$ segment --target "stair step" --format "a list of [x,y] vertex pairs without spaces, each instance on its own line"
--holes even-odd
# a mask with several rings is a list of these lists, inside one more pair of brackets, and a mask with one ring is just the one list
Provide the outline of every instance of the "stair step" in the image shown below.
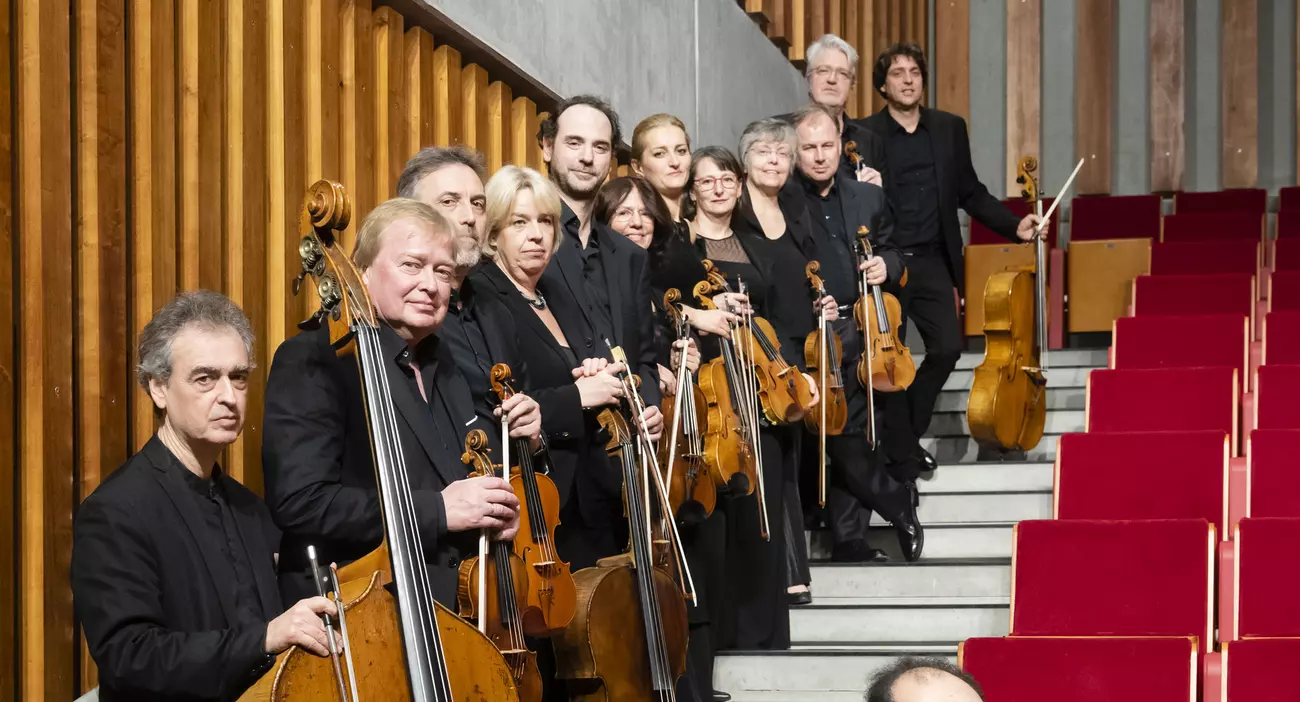
[[[943,437],[958,437],[970,435],[966,412],[949,412],[936,412],[933,416],[927,434],[928,436]],[[1081,410],[1047,410],[1044,428],[1044,434],[1056,434],[1085,431],[1085,412]]]
[[[1084,387],[1065,387],[1055,388],[1049,387],[1046,396],[1046,407],[1049,411],[1054,410],[1084,410],[1086,406],[1086,396]],[[936,412],[963,412],[967,410],[970,391],[966,389],[958,390],[942,390],[936,404]]]
[[835,604],[868,603],[883,599],[903,597],[926,598],[1010,597],[1010,561],[1006,559],[923,559],[915,563],[897,562],[864,564],[814,563],[811,567],[814,604]]
[[917,511],[921,523],[926,526],[944,524],[970,524],[1016,522],[1027,519],[1052,519],[1052,493],[1045,492],[1011,493],[951,493],[922,495]]
[[[935,525],[925,524],[925,543],[921,562],[936,559],[1010,558],[1012,551],[1012,522],[971,525]],[[880,524],[878,518],[868,532],[868,542],[870,546],[885,551],[893,561],[904,562],[895,532],[890,526]],[[810,543],[809,547],[810,557],[816,560],[828,560],[832,552],[831,534],[826,529],[809,532]]]
[[[1050,370],[1058,368],[1097,367],[1105,367],[1108,362],[1108,349],[1100,349],[1066,349],[1047,352],[1042,360]],[[961,354],[956,367],[959,371],[972,369],[984,361],[984,352],[966,352]],[[914,354],[915,364],[919,367],[924,358],[923,354]]]
[[790,612],[791,641],[803,644],[880,643],[903,643],[938,641],[955,643],[973,636],[1003,636],[1009,633],[1009,596],[998,598],[882,598],[870,604],[813,604],[792,608]]
[[796,646],[786,651],[721,651],[715,661],[714,688],[731,694],[736,702],[842,702],[849,699],[860,702],[871,676],[903,656],[935,656],[956,663],[956,645],[948,643],[925,644],[838,646]]
[[[1048,388],[1085,388],[1087,375],[1095,368],[1089,367],[1071,367],[1050,369],[1046,373]],[[942,390],[970,390],[973,380],[973,370],[956,370],[949,376]]]
[[932,473],[924,474],[917,484],[921,495],[943,493],[1051,492],[1054,482],[1054,462],[999,462],[963,463],[944,465]]
[[[977,462],[982,458],[987,458],[987,451],[982,449],[970,436],[936,436],[928,435],[920,438],[920,445],[934,457],[941,467],[952,464]],[[1025,453],[1016,454],[1020,460],[1035,462],[1055,461],[1056,449],[1060,434],[1049,434],[1045,433],[1035,448]]]

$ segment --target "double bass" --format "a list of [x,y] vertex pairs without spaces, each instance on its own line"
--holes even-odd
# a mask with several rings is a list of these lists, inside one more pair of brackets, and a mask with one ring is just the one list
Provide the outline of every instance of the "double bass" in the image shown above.
[[[665,425],[670,428],[667,440],[660,446],[660,460],[668,488],[671,511],[681,524],[697,524],[711,515],[716,505],[717,486],[706,464],[703,432],[708,422],[708,403],[686,363],[686,355],[683,351],[679,356],[674,372],[676,377],[676,393],[663,399],[662,408]],[[680,308],[680,290],[673,288],[666,291],[663,299],[664,307],[676,330],[678,342],[689,340],[689,326]]]
[[246,702],[295,702],[383,700],[422,702],[494,702],[519,700],[519,693],[506,661],[487,637],[434,600],[399,436],[399,424],[384,366],[379,319],[361,277],[348,256],[338,247],[336,232],[348,226],[352,206],[341,184],[322,180],[311,185],[300,217],[302,273],[294,283],[294,293],[307,276],[313,277],[321,301],[317,317],[329,326],[331,345],[340,356],[355,356],[359,365],[375,467],[384,533],[382,544],[368,554],[342,568],[331,568],[328,586],[316,577],[318,591],[328,593],[338,606],[338,616],[327,622],[341,640],[341,648],[331,644],[331,656],[323,659],[294,646],[279,655],[273,668],[239,698]]
[[[818,494],[820,506],[825,506],[826,494],[827,436],[841,435],[846,425],[848,412],[841,368],[842,342],[829,323],[824,309],[818,309],[818,328],[809,334],[805,341],[804,353],[807,367],[817,377],[820,396],[817,408],[805,416],[805,423],[810,432],[819,435],[819,446]],[[826,295],[824,282],[819,273],[821,264],[817,261],[809,261],[804,268],[815,300],[822,300]]]

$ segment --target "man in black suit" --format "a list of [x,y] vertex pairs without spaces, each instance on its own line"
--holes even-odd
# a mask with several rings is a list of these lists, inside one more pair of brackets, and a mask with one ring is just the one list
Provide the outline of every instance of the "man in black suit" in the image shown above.
[[[838,126],[842,149],[839,156],[838,175],[841,180],[856,180],[881,186],[887,160],[883,140],[863,125],[861,119],[851,119],[844,113],[850,92],[856,83],[859,55],[852,45],[834,34],[825,34],[807,48],[805,73],[810,101],[827,109]],[[861,159],[856,165],[850,156],[843,150],[852,141]]]
[[[853,320],[852,309],[859,296],[859,267],[855,265],[855,243],[858,227],[867,226],[875,255],[860,266],[868,284],[877,285],[900,278],[903,266],[899,252],[892,246],[892,217],[882,188],[841,176],[837,169],[841,149],[839,131],[833,116],[827,109],[814,103],[792,114],[798,140],[795,186],[805,199],[810,216],[815,255],[827,292],[839,303],[840,315],[833,325],[843,344],[841,367],[850,416],[841,435],[826,437],[831,484],[828,498],[829,518],[834,545],[833,559],[844,561],[882,560],[885,555],[866,546],[866,519],[859,518],[858,507],[863,504],[893,523],[906,560],[917,560],[923,547],[923,534],[907,489],[881,469],[866,436],[867,423],[875,420],[869,409],[870,391],[859,384],[855,367],[864,350],[863,337]],[[816,442],[805,442],[805,456],[812,456],[814,467],[820,459]]]
[[1039,218],[1032,214],[1020,219],[1008,210],[980,183],[972,164],[966,122],[959,116],[921,106],[926,80],[926,60],[920,48],[914,44],[895,44],[879,55],[873,69],[873,85],[886,99],[887,107],[864,121],[885,143],[887,168],[883,182],[896,215],[895,243],[902,250],[909,277],[899,299],[905,316],[914,322],[925,343],[925,357],[910,388],[904,393],[892,393],[887,400],[884,437],[888,463],[894,476],[908,483],[915,499],[915,481],[920,471],[937,467],[934,458],[920,448],[919,439],[928,428],[940,391],[960,356],[963,342],[952,290],[964,288],[963,241],[956,210],[960,207],[976,220],[1013,242],[1032,240]]
[[[597,193],[609,174],[614,150],[621,138],[618,116],[603,98],[580,94],[560,102],[552,117],[540,124],[539,139],[552,181],[558,186],[562,200],[561,227],[564,238],[544,275],[545,280],[560,281],[581,303],[592,329],[624,350],[634,373],[642,377],[640,391],[647,405],[647,424],[662,424],[658,407],[660,400],[647,256],[645,251],[608,227],[593,221],[592,208]],[[574,349],[579,356],[608,353],[606,349]]]
[[182,294],[160,310],[144,328],[139,341],[138,381],[152,397],[161,426],[143,448],[110,476],[80,505],[74,526],[71,583],[76,614],[85,631],[89,652],[99,668],[101,701],[234,700],[275,665],[275,655],[293,645],[327,656],[328,634],[318,615],[336,613],[333,603],[322,597],[306,598],[284,613],[276,586],[275,561],[280,537],[262,501],[217,466],[221,450],[235,441],[242,427],[254,335],[247,319],[235,304],[219,293],[200,291]]
[[[477,553],[477,531],[488,528],[500,539],[511,539],[518,527],[519,503],[506,480],[495,477],[467,478],[468,468],[461,460],[465,436],[476,427],[486,431],[493,455],[500,455],[498,420],[478,406],[448,344],[438,333],[447,312],[455,266],[452,226],[436,211],[419,201],[399,197],[375,208],[359,228],[353,259],[366,284],[377,315],[382,321],[379,346],[399,421],[399,436],[435,599],[454,607],[460,560]],[[381,542],[383,531],[370,439],[356,359],[338,357],[330,345],[328,327],[316,322],[278,348],[268,379],[263,448],[267,501],[276,523],[284,532],[286,560],[282,561],[281,591],[295,593],[311,586],[308,565],[297,553],[299,545],[314,543],[322,560],[346,563],[365,555]],[[529,399],[522,411],[509,413],[509,435],[538,440],[541,414]]]

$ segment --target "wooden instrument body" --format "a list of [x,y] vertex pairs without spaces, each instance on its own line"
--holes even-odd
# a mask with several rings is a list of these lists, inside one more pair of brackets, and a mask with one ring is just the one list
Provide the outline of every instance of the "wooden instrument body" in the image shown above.
[[882,330],[878,320],[877,297],[871,294],[863,295],[855,305],[854,312],[855,321],[862,331],[864,344],[869,345],[858,364],[858,378],[863,387],[868,387],[881,392],[895,392],[907,389],[915,379],[916,367],[909,348],[902,343],[897,333],[902,323],[901,305],[896,297],[888,293],[880,292],[879,297],[883,305],[883,316],[887,321],[888,330]]
[[[544,637],[564,628],[574,615],[576,604],[575,587],[569,564],[559,559],[558,555],[548,556],[548,549],[532,538],[532,516],[526,506],[520,510],[520,526],[513,543],[514,553],[524,562],[527,573],[527,583],[523,589],[516,588],[522,610],[524,630],[529,636]],[[554,553],[555,527],[559,525],[560,501],[558,490],[548,475],[534,473],[536,489],[540,504],[540,512],[545,518],[545,524],[542,528],[551,552]],[[510,478],[510,484],[521,500],[526,499],[527,492],[523,477],[516,473]]]
[[989,277],[984,291],[986,352],[984,360],[975,370],[968,404],[967,417],[972,437],[983,446],[1008,450],[1030,450],[1038,444],[1043,435],[1046,413],[1046,381],[1042,373],[1034,342],[1035,295],[1033,274],[1027,271],[1004,271]]
[[[804,418],[807,429],[814,434],[820,433],[822,418],[821,404],[825,404],[825,413],[826,435],[841,435],[847,423],[848,410],[845,392],[842,382],[835,382],[840,377],[838,368],[825,368],[827,381],[824,387],[819,387],[820,400],[807,412]],[[810,373],[816,379],[821,376],[822,348],[830,349],[827,354],[828,364],[843,357],[842,341],[836,333],[828,328],[826,341],[823,341],[823,332],[819,329],[810,333],[805,342],[804,348],[805,360]]]
[[[662,437],[659,444],[659,459],[661,470],[668,479],[669,501],[672,512],[683,523],[697,523],[712,514],[716,506],[717,494],[717,485],[703,455],[694,456],[689,454],[691,440],[687,428],[687,417],[681,417],[677,440],[677,452],[672,467],[668,463],[671,436]],[[708,408],[707,401],[701,389],[692,382],[690,390],[694,395],[695,424],[702,436],[708,424]],[[676,404],[673,396],[665,396],[662,402],[661,410],[664,416],[664,428],[673,427],[676,411]]]
[[[554,638],[558,665],[557,677],[568,681],[571,702],[656,702],[646,661],[649,655],[639,601],[637,575],[630,565],[588,567],[574,574],[580,605],[574,619],[561,635]],[[681,592],[668,574],[653,569],[665,644],[674,681],[685,673],[688,630],[686,606]]]
[[753,332],[746,326],[738,327],[736,343],[744,349],[754,366],[761,406],[764,415],[772,424],[782,424],[797,421],[815,405],[812,386],[799,368],[787,364],[780,352],[781,348],[778,336],[769,321],[761,317],[752,317]]
[[[508,575],[497,572],[502,565],[495,556],[487,558],[487,603],[479,603],[477,587],[479,575],[480,557],[464,558],[459,567],[458,598],[458,616],[469,622],[475,622],[480,606],[486,606],[486,629],[484,633],[505,659],[518,688],[519,699],[523,702],[540,702],[544,686],[538,666],[536,653],[516,644],[510,624],[502,618],[501,590],[497,585],[499,577],[510,577],[514,594],[525,592],[529,582],[528,570],[522,558],[510,550],[508,559],[510,571]],[[541,612],[529,612],[522,601],[517,604],[522,623],[531,619],[541,621]]]
[[716,487],[727,488],[733,494],[752,495],[757,483],[757,468],[754,454],[745,438],[740,417],[733,403],[733,398],[727,377],[725,358],[720,357],[701,365],[698,376],[698,386],[704,397],[707,410],[707,427],[704,437],[705,461]]

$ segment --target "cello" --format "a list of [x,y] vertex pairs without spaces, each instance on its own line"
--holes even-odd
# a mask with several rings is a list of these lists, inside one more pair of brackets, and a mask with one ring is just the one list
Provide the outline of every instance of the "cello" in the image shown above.
[[[708,403],[702,391],[696,384],[693,374],[686,365],[686,356],[684,352],[679,357],[675,372],[677,390],[671,401],[665,396],[662,406],[665,424],[670,427],[669,440],[660,447],[661,467],[667,471],[665,481],[668,486],[670,510],[682,524],[697,524],[713,513],[717,498],[717,485],[709,474],[705,459],[703,428],[707,426]],[[664,307],[675,327],[679,342],[689,340],[689,326],[680,308],[680,290],[673,288],[666,291],[663,299]]]
[[[858,365],[858,378],[862,386],[882,392],[896,392],[908,388],[915,378],[916,367],[908,347],[901,342],[899,332],[902,321],[901,307],[896,297],[881,290],[881,286],[867,283],[866,272],[860,272],[859,284],[861,295],[854,308],[854,319],[863,335],[864,351]],[[859,226],[856,247],[860,265],[874,256],[867,227]]]
[[[560,500],[557,488],[548,475],[537,473],[533,464],[533,455],[527,438],[511,439],[518,462],[518,472],[508,479],[522,503],[519,531],[512,543],[516,554],[527,566],[527,585],[524,591],[526,604],[523,614],[524,633],[536,637],[544,637],[564,628],[573,618],[576,605],[575,587],[569,564],[561,560],[555,545],[555,529],[559,524]],[[490,370],[490,380],[493,391],[502,402],[514,394],[510,368],[505,364],[497,363]],[[509,437],[503,429],[503,446]]]
[[504,658],[488,638],[433,599],[398,430],[399,424],[383,362],[379,333],[381,324],[359,273],[337,244],[336,232],[348,226],[352,206],[341,184],[320,179],[310,187],[300,216],[302,272],[292,285],[295,295],[305,277],[312,276],[321,300],[317,318],[328,325],[332,346],[340,356],[354,356],[358,361],[371,439],[384,533],[382,544],[365,556],[339,569],[331,567],[328,587],[316,577],[319,592],[328,589],[338,608],[338,618],[331,618],[343,645],[326,660],[293,646],[279,655],[273,668],[239,698],[244,702],[294,702],[382,700],[421,702],[494,702],[519,700],[518,691]]
[[[819,459],[818,484],[819,506],[825,506],[826,496],[826,440],[828,435],[841,435],[847,422],[847,405],[840,363],[843,353],[841,339],[829,325],[824,308],[818,311],[818,328],[809,334],[804,345],[805,361],[810,372],[815,373],[819,381],[820,398],[816,410],[805,415],[805,423],[809,431],[819,436]],[[820,264],[817,260],[806,263],[805,271],[815,300],[822,300],[826,295],[824,281],[819,275]]]

